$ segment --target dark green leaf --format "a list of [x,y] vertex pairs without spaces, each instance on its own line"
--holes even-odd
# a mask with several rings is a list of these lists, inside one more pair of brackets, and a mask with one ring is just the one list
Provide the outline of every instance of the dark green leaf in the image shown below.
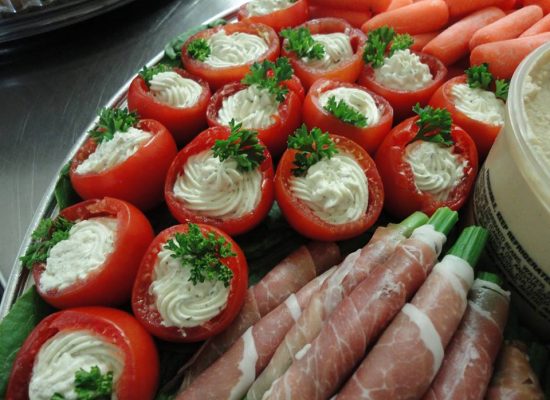
[[320,43],[315,42],[308,28],[303,27],[292,29],[288,28],[281,31],[281,36],[287,39],[285,46],[285,50],[294,52],[299,58],[322,59],[325,54],[325,47]]
[[295,155],[294,163],[295,167],[292,171],[295,176],[301,176],[305,175],[310,167],[322,159],[329,159],[338,152],[335,144],[326,132],[324,133],[318,128],[314,128],[309,132],[304,124],[293,133],[288,140],[288,147],[299,151]]
[[508,94],[509,88],[509,83],[507,80],[501,79],[497,79],[495,82],[495,96],[498,98],[502,99],[503,101],[507,101]]
[[209,24],[197,26],[181,34],[174,38],[168,43],[166,45],[164,49],[165,56],[162,62],[172,65],[179,66],[181,63],[181,50],[183,45],[190,37],[199,32],[203,30],[215,27],[215,26],[224,25],[228,22],[223,19],[219,19]]
[[387,26],[383,26],[369,32],[368,35],[363,56],[363,60],[374,68],[378,68],[383,65],[386,52],[388,46],[395,36],[395,32],[393,28]]
[[202,38],[200,38],[192,41],[187,48],[187,54],[192,58],[203,62],[207,59],[211,52],[211,50],[206,40]]
[[77,400],[107,400],[111,399],[113,380],[113,373],[112,371],[102,374],[98,366],[92,366],[89,372],[81,369],[75,373],[75,391],[77,395]]
[[367,127],[367,119],[365,116],[349,105],[342,99],[339,101],[337,101],[335,96],[331,96],[328,101],[324,108],[326,110],[332,114],[337,118],[341,120],[346,123],[351,124],[358,127]]
[[65,398],[62,394],[56,393],[54,393],[54,394],[51,398],[50,400],[65,400]]
[[467,82],[470,88],[480,88],[488,91],[493,79],[493,75],[489,72],[487,63],[479,65],[475,65],[465,70],[465,73],[467,77]]
[[256,85],[261,88],[266,90],[275,95],[278,102],[283,102],[288,91],[288,87],[281,85],[281,83],[291,78],[294,72],[287,58],[285,56],[277,59],[275,63],[265,59],[261,64],[257,62],[252,65],[248,74],[243,78],[242,83],[249,85]]
[[150,87],[150,82],[154,76],[160,73],[165,72],[170,70],[172,69],[168,66],[164,64],[158,64],[150,68],[144,66],[142,69],[139,73],[139,74],[144,80],[148,87],[149,85]]
[[134,112],[129,112],[127,108],[104,108],[99,113],[99,121],[96,127],[89,132],[90,136],[98,143],[105,141],[111,140],[116,132],[126,132],[131,127],[138,123],[138,115]]
[[434,108],[427,106],[422,109],[418,103],[413,108],[413,110],[419,117],[415,124],[420,128],[416,136],[413,140],[420,140],[442,144],[448,146],[452,146],[454,143],[451,136],[452,117],[448,110],[444,109]]
[[395,35],[392,42],[390,46],[390,50],[389,54],[390,58],[396,51],[401,50],[409,49],[413,44],[414,40],[411,35],[407,34],[399,34]]
[[69,173],[71,164],[71,162],[64,165],[59,175],[59,177],[54,190],[54,194],[58,206],[61,210],[80,201],[80,199],[78,195],[74,189],[71,182]]

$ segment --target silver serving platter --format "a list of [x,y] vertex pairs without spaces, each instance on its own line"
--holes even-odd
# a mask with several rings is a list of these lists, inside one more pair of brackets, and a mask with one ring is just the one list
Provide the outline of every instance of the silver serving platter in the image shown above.
[[[71,160],[87,138],[88,136],[87,132],[95,127],[99,118],[95,117],[77,140],[60,166],[40,202],[32,220],[26,232],[16,257],[7,283],[2,301],[0,305],[0,321],[4,318],[16,300],[29,288],[34,285],[31,271],[21,265],[19,259],[26,251],[31,242],[31,235],[43,218],[50,218],[56,216],[59,211],[54,194],[55,187],[58,180],[59,174],[64,166]],[[126,106],[127,94],[130,84],[134,77],[133,75],[128,80],[105,105],[105,107],[122,107]],[[218,14],[197,25],[207,24],[219,19],[223,18],[229,21],[234,20],[239,6],[237,5]],[[164,57],[164,51],[162,50],[146,64],[148,68],[158,63]]]

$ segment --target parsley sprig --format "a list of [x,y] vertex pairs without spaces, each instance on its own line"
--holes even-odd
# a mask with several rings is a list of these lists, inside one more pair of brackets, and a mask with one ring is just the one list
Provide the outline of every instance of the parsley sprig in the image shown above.
[[293,29],[289,28],[281,30],[281,36],[287,39],[285,46],[285,50],[294,52],[299,58],[322,59],[325,54],[325,48],[321,43],[315,42],[309,29],[305,27],[302,27]]
[[187,48],[187,52],[190,57],[194,59],[198,60],[202,62],[206,60],[211,53],[211,50],[206,39],[200,38],[192,41]]
[[265,59],[262,63],[255,62],[251,67],[250,72],[242,79],[242,83],[248,85],[256,85],[260,88],[268,90],[271,94],[275,95],[277,101],[280,102],[284,101],[289,88],[280,84],[283,82],[291,78],[294,72],[287,57],[279,57],[275,63]]
[[187,233],[177,233],[165,244],[164,248],[173,252],[172,257],[179,260],[183,268],[190,268],[190,276],[189,280],[195,285],[200,282],[211,281],[219,281],[223,282],[224,286],[228,287],[233,274],[232,270],[222,263],[221,259],[237,255],[232,250],[231,244],[226,242],[225,238],[218,236],[212,232],[204,235],[196,224],[189,223],[189,228]]
[[295,168],[292,169],[294,176],[304,176],[309,168],[316,163],[323,159],[330,159],[333,155],[339,153],[335,144],[326,132],[322,132],[321,129],[315,127],[310,132],[304,124],[293,133],[288,139],[288,148],[298,150],[295,156],[294,162]]
[[464,71],[467,77],[467,82],[470,88],[478,88],[490,91],[493,83],[495,88],[494,92],[496,97],[506,101],[508,96],[509,82],[503,79],[494,79],[494,77],[490,71],[487,62],[479,65],[474,65]]
[[346,123],[351,124],[358,127],[366,127],[368,122],[366,117],[355,109],[349,105],[342,99],[337,101],[335,96],[330,96],[324,108],[326,110],[332,114],[337,118],[341,120]]
[[371,64],[373,68],[378,68],[382,66],[389,46],[389,56],[392,56],[396,51],[401,50],[408,49],[414,42],[413,38],[407,34],[397,34],[393,28],[387,26],[383,26],[369,32],[366,43],[363,55],[363,59],[367,64]]
[[[82,368],[75,373],[75,391],[77,396],[77,400],[110,400],[113,389],[113,373],[112,371],[102,374],[98,366],[92,366],[90,371],[86,371]],[[51,398],[51,400],[65,400],[64,396],[56,392]]]
[[434,108],[427,106],[423,108],[417,103],[413,108],[413,110],[419,117],[415,124],[420,128],[416,136],[413,140],[420,140],[442,144],[446,146],[452,146],[454,143],[451,136],[451,132],[452,118],[450,113],[447,109]]
[[251,171],[260,165],[265,159],[265,148],[259,143],[257,131],[242,129],[242,123],[237,124],[233,118],[229,123],[231,131],[229,138],[225,140],[217,140],[212,149],[215,157],[217,157],[222,161],[230,158],[235,160],[240,171]]
[[502,79],[499,79],[495,80],[495,96],[498,98],[502,99],[503,101],[507,101],[508,94],[509,90],[509,82],[506,80]]
[[139,74],[144,80],[148,87],[149,85],[150,87],[150,82],[153,78],[156,75],[163,72],[169,71],[171,68],[168,66],[164,64],[158,64],[148,68],[150,67],[144,66],[139,73]]
[[46,261],[51,249],[59,242],[68,238],[70,229],[75,223],[63,217],[58,217],[54,219],[46,218],[41,221],[35,231],[31,235],[32,241],[25,254],[20,259],[24,267],[31,268],[34,264],[39,263],[46,262]]
[[99,113],[99,121],[96,127],[89,131],[90,136],[98,143],[111,140],[116,132],[126,132],[131,127],[138,123],[138,115],[134,112],[129,112],[127,108],[104,108]]

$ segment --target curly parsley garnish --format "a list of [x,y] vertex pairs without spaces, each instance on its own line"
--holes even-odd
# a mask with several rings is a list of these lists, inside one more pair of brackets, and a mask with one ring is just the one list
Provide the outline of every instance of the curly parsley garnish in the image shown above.
[[205,235],[196,224],[189,223],[189,229],[187,233],[177,233],[165,244],[164,248],[173,252],[171,256],[179,261],[183,268],[190,268],[190,276],[189,280],[195,285],[200,282],[211,281],[219,281],[223,282],[224,286],[228,287],[233,274],[232,270],[222,263],[221,259],[237,255],[232,251],[231,244],[226,242],[225,238],[216,236],[212,231]]
[[495,79],[491,72],[489,70],[489,66],[486,62],[480,65],[475,65],[465,70],[468,86],[471,88],[478,88],[490,91],[493,83],[495,88],[494,92],[496,97],[506,101],[508,96],[509,82],[503,79]]
[[233,118],[229,123],[231,131],[229,138],[225,140],[217,140],[212,149],[215,157],[217,157],[222,161],[231,158],[235,160],[239,169],[243,171],[251,171],[260,165],[265,159],[264,153],[265,149],[259,142],[257,137],[258,133],[257,131],[242,129],[242,123],[237,124]]
[[248,85],[256,85],[260,88],[268,90],[271,94],[275,95],[278,102],[284,101],[285,97],[288,92],[288,88],[281,85],[282,82],[291,78],[294,72],[287,57],[282,57],[277,59],[275,63],[268,60],[266,60],[260,63],[256,62],[251,66],[250,71],[242,80],[242,83]]
[[68,238],[70,230],[75,223],[63,217],[58,217],[54,219],[47,218],[42,220],[31,236],[32,240],[24,256],[20,257],[23,266],[30,269],[34,264],[39,263],[46,262],[46,261],[51,249],[59,242]]
[[134,112],[129,112],[127,108],[120,109],[116,108],[104,108],[99,113],[99,121],[96,127],[89,132],[90,136],[98,143],[111,140],[116,132],[126,132],[131,127],[138,123],[138,115]]
[[373,68],[380,68],[384,63],[384,59],[389,45],[389,56],[393,55],[396,51],[401,50],[408,49],[414,42],[413,38],[407,34],[397,34],[393,28],[387,26],[383,26],[369,32],[366,43],[363,55],[363,59],[367,64],[371,64]]
[[295,168],[292,169],[294,176],[304,176],[310,167],[323,159],[330,159],[333,155],[339,153],[335,144],[326,132],[322,132],[320,128],[313,128],[310,132],[304,124],[293,133],[288,139],[288,148],[298,150],[295,156],[294,162]]
[[315,42],[308,28],[301,27],[293,29],[289,28],[281,30],[281,36],[287,39],[285,46],[285,50],[294,52],[299,58],[322,59],[325,54],[325,48],[321,43]]
[[367,126],[367,119],[365,116],[349,105],[342,99],[337,101],[335,96],[330,96],[324,108],[326,110],[332,114],[337,118],[341,120],[346,123],[362,128]]
[[192,58],[204,62],[211,53],[211,50],[206,39],[200,38],[194,40],[188,45],[187,50],[188,55]]
[[139,73],[139,74],[144,80],[148,87],[149,85],[150,87],[150,82],[153,78],[156,75],[160,73],[170,71],[171,69],[170,67],[164,64],[158,64],[150,68],[145,65]]
[[[113,389],[113,373],[112,371],[102,374],[98,366],[92,366],[90,371],[86,371],[82,368],[75,373],[75,391],[77,396],[77,400],[110,400]],[[64,396],[56,392],[51,398],[51,400],[65,400]]]
[[446,146],[452,146],[454,143],[451,136],[451,130],[452,120],[450,112],[446,109],[434,108],[427,106],[423,108],[417,103],[413,108],[413,110],[419,117],[415,124],[420,128],[416,136],[413,140],[420,140],[442,144]]
[[500,99],[504,101],[508,101],[507,100],[509,89],[509,82],[506,80],[502,79],[498,79],[496,80],[495,81],[495,96]]

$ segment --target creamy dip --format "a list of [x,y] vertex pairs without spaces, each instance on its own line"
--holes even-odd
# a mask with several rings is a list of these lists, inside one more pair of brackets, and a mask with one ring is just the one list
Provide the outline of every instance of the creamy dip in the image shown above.
[[240,32],[234,33],[229,35],[222,29],[206,39],[208,45],[210,49],[210,55],[203,61],[212,67],[221,68],[237,66],[247,64],[258,60],[268,50],[268,46],[264,39],[256,35]]
[[221,124],[228,126],[231,120],[234,119],[236,123],[242,123],[244,129],[263,129],[268,127],[275,122],[274,116],[278,114],[278,108],[279,104],[276,99],[276,96],[265,89],[260,88],[256,85],[252,85],[226,98],[222,101],[222,105],[218,113],[218,119]]
[[246,6],[249,16],[257,16],[264,15],[272,13],[276,11],[282,10],[288,8],[295,3],[291,0],[250,0]]
[[505,103],[501,100],[497,98],[493,92],[479,88],[471,88],[467,83],[461,83],[452,85],[451,91],[454,101],[455,107],[467,116],[472,119],[492,125],[504,125]]
[[419,56],[413,53],[408,49],[396,51],[391,57],[386,57],[382,66],[378,68],[374,69],[375,79],[379,84],[392,89],[404,91],[413,91],[427,86],[433,81],[433,77],[430,71],[429,66],[421,62]]
[[361,89],[344,87],[339,87],[323,92],[319,98],[319,105],[324,108],[331,97],[335,97],[336,102],[344,101],[349,106],[367,118],[367,125],[375,125],[380,119],[381,113],[373,97],[367,92]]
[[150,92],[158,101],[167,105],[178,108],[185,108],[190,107],[196,104],[202,92],[202,87],[195,81],[191,79],[185,78],[173,71],[166,71],[154,75],[150,82]]
[[316,43],[320,43],[325,49],[324,56],[320,59],[314,59],[304,58],[301,60],[311,67],[322,69],[328,69],[353,56],[353,51],[349,36],[344,33],[336,32],[337,33],[323,34],[315,34],[311,36]]

